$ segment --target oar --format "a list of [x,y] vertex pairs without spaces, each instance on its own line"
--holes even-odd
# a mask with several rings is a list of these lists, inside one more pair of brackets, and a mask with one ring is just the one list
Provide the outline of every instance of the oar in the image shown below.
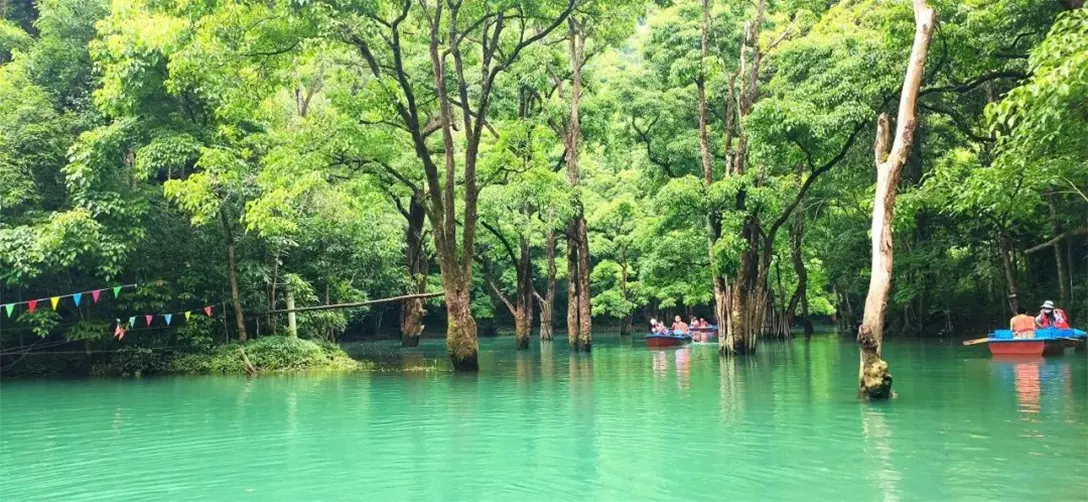
[[969,340],[964,341],[961,343],[965,346],[974,345],[984,343],[988,341],[990,339],[987,337],[983,337],[985,338],[980,338]]

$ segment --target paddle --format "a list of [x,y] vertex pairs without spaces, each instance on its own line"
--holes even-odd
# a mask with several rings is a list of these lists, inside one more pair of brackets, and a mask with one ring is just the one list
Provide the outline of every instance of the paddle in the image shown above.
[[989,340],[988,336],[983,338],[974,339],[970,340],[966,340],[961,343],[965,346],[966,346],[979,344],[987,342],[988,339]]

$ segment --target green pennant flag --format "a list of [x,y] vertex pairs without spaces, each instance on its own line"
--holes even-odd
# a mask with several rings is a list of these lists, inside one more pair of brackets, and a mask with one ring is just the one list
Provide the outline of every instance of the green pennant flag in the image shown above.
[[12,315],[15,304],[14,303],[10,303],[3,306],[6,310],[9,319]]
[[117,298],[121,289],[122,289],[122,286],[117,286],[112,289],[112,290],[114,294],[115,298]]

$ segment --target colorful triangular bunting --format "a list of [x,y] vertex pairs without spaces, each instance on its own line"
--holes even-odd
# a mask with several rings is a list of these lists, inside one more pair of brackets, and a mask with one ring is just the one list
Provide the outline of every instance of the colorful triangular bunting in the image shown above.
[[137,317],[133,316],[129,318],[129,320],[128,324],[130,328],[134,326],[136,318]]
[[122,288],[122,286],[117,286],[112,289],[115,298],[117,298]]
[[213,314],[213,307],[211,306],[205,306],[203,310],[205,314],[210,318]]
[[56,297],[51,297],[50,300],[53,310],[56,310],[59,303],[60,297],[58,296],[54,296]]
[[145,315],[145,320],[148,326],[150,327],[152,323],[153,317],[153,315]]
[[[191,311],[186,311],[184,314],[184,316],[187,323],[190,319]],[[9,314],[10,316],[10,313]]]
[[120,321],[120,319],[116,319],[117,323],[114,333],[114,335],[119,341],[123,339],[125,331]]
[[15,304],[12,303],[10,304],[3,305],[6,310],[7,314],[9,318],[12,316]]
[[73,300],[76,306],[79,307],[81,302],[82,294],[83,293],[77,293],[73,294]]
[[33,313],[35,312],[38,301],[36,298],[35,300],[31,300],[27,302],[27,309],[29,313]]
[[169,326],[171,322],[173,314],[164,314],[163,316],[167,325]]
[[98,289],[100,290],[93,290],[91,293],[94,303],[98,303],[100,295],[102,291],[102,290]]

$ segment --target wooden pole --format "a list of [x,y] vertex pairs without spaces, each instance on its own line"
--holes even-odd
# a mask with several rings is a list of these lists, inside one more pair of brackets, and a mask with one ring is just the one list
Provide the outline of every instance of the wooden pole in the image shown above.
[[400,301],[416,298],[431,298],[443,295],[440,291],[433,293],[426,293],[405,295],[393,297],[371,300],[361,302],[347,303],[301,307],[290,309],[282,309],[251,313],[248,315],[260,315],[284,313],[310,311],[324,310],[344,308],[351,308]]

